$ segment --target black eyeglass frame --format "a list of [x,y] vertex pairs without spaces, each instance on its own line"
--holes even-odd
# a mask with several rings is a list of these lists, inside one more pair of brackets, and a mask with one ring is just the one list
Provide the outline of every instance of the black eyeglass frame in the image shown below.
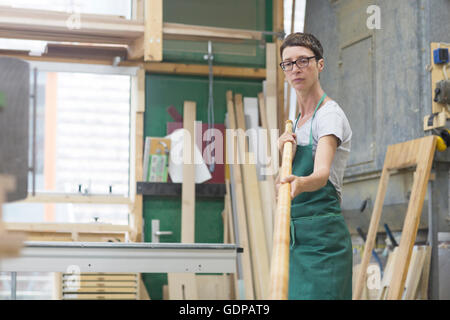
[[[281,67],[283,71],[291,71],[293,70],[293,66],[295,63],[299,69],[308,67],[310,59],[316,58],[317,57],[315,54],[314,56],[308,57],[301,57],[294,61],[288,61],[282,62],[280,63],[280,67]],[[307,61],[308,61],[306,65],[302,67],[297,64],[297,60],[298,61],[302,59],[307,59]],[[286,67],[284,67],[284,63],[292,63],[292,69],[290,70],[286,70]]]

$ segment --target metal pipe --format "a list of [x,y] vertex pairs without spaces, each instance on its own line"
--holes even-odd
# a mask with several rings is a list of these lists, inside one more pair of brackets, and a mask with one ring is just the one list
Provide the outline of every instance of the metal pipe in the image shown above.
[[32,195],[35,196],[36,192],[36,133],[37,131],[36,127],[37,123],[37,72],[38,74],[37,68],[34,68],[33,75],[33,118],[32,151]]

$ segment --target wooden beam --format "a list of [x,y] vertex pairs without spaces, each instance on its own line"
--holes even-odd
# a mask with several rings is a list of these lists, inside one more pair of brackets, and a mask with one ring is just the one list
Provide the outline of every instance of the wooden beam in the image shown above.
[[211,27],[203,26],[191,25],[176,23],[164,23],[164,36],[169,35],[173,35],[187,37],[193,36],[198,37],[208,38],[244,40],[262,40],[262,32],[258,31],[238,29],[227,28]]
[[184,135],[183,154],[183,171],[182,196],[181,243],[195,243],[195,172],[194,155],[195,135],[196,103],[191,101],[184,101],[183,120]]
[[[275,225],[273,239],[273,250],[271,262],[270,285],[270,299],[279,300],[284,300],[288,299],[289,274],[289,257],[290,253],[289,248],[290,237],[291,205],[291,185],[288,183],[280,185],[277,205],[277,209],[275,219]],[[280,175],[280,180],[292,174],[292,161],[293,157],[292,150],[293,148],[292,143],[284,143],[283,152],[282,165]],[[293,121],[287,120],[285,128],[285,132],[292,133]]]
[[51,233],[69,233],[73,232],[88,233],[125,233],[130,231],[129,226],[125,225],[117,225],[97,223],[88,223],[84,224],[80,223],[17,223],[7,222],[3,224],[5,225],[6,230],[11,231],[30,232]]
[[[154,62],[145,63],[138,61],[123,61],[117,66],[128,67],[143,67],[148,73],[169,74],[208,76],[209,74],[209,70],[207,65],[188,64],[178,63]],[[76,58],[76,52],[74,51],[72,56],[63,57],[61,56],[54,57],[45,54],[39,57],[35,56],[30,56],[26,53],[22,52],[13,52],[0,50],[0,56],[14,57],[25,60],[32,61],[58,62],[69,63],[95,64],[98,65],[112,65],[112,59],[104,59],[104,57],[80,58]],[[218,77],[248,79],[262,80],[266,78],[266,69],[262,68],[247,68],[223,66],[213,66],[213,76]]]
[[[273,227],[274,223],[274,218],[276,211],[276,204],[275,181],[273,174],[268,170],[266,171],[270,174],[265,174],[265,181],[260,181],[261,191],[265,196],[262,196],[263,202],[264,202],[263,207],[265,214],[265,224],[267,236],[268,243],[269,257],[271,257],[272,253]],[[260,112],[261,122],[262,127],[267,133],[267,140],[266,147],[267,145],[268,154],[270,155],[272,149],[271,144],[270,130],[268,129],[267,110],[265,103],[264,95],[262,92],[258,94],[259,114]],[[272,168],[272,161],[267,165]]]
[[144,42],[144,61],[163,61],[163,0],[145,0],[145,19]]
[[279,127],[278,120],[279,116],[277,110],[278,110],[277,106],[278,102],[277,97],[277,69],[276,44],[272,43],[267,43],[266,46],[266,99],[265,104],[267,111],[267,124],[269,130],[278,129]]
[[72,203],[113,204],[118,204],[131,205],[132,203],[129,198],[123,196],[115,195],[93,195],[71,194],[45,193],[38,193],[34,196],[30,195],[26,198],[15,203]]
[[[195,135],[196,103],[191,101],[184,101],[183,118],[184,139],[183,148],[183,172],[182,195],[181,230],[181,243],[195,243],[195,168],[194,157]],[[169,298],[172,300],[198,300],[198,295],[196,277],[194,273],[168,273]]]
[[388,183],[390,172],[396,170],[415,166],[416,168],[411,194],[405,219],[400,243],[396,257],[392,275],[392,282],[388,294],[388,299],[393,299],[400,300],[404,291],[404,287],[412,252],[415,241],[430,173],[436,147],[436,136],[428,136],[423,138],[389,146],[386,155],[381,178],[379,184],[374,208],[371,219],[360,270],[357,277],[353,299],[360,299],[363,288],[365,284],[365,271],[367,268],[375,242],[376,234],[381,216],[384,199]]
[[[276,82],[277,92],[278,122],[278,128],[283,128],[284,124],[287,119],[285,111],[284,94],[285,84],[285,80],[284,73],[279,66],[281,62],[281,58],[279,52],[283,41],[277,37],[274,37],[274,42],[276,45],[276,66],[277,78]],[[273,31],[276,32],[284,32],[284,0],[273,0],[274,17],[273,22],[274,20]]]
[[[149,63],[145,63],[144,66],[145,70],[151,73],[163,73],[174,74],[195,75],[206,76],[210,73],[207,65],[201,65],[177,63]],[[238,78],[259,79],[261,80],[266,78],[266,69],[254,68],[226,67],[227,66],[213,66],[213,75],[216,77],[233,77]]]
[[74,14],[63,12],[6,7],[0,6],[0,37],[9,38],[55,41],[78,42],[110,43],[121,44],[128,44],[133,40],[143,35],[144,31],[144,26],[142,22],[124,19],[123,17],[101,15],[85,14],[79,14],[80,25],[71,26],[69,23]]
[[129,187],[132,200],[131,219],[132,232],[131,237],[133,241],[140,242],[142,241],[143,233],[143,196],[136,193],[136,183],[139,181],[143,181],[143,160],[144,138],[144,123],[145,101],[145,70],[139,69],[136,76],[132,77],[131,102],[131,139],[130,143],[131,147],[130,158],[130,183]]

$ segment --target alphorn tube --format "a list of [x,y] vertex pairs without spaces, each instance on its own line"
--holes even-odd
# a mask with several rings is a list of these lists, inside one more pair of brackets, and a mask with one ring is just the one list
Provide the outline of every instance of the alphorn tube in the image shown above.
[[[290,183],[286,183],[281,185],[278,191],[278,198],[273,239],[273,249],[271,262],[270,281],[270,288],[269,299],[274,300],[286,300],[288,296],[289,270],[289,254],[290,232],[291,189]],[[283,147],[282,164],[280,174],[280,181],[291,174],[292,170],[293,147],[291,142],[286,142]],[[285,131],[291,133],[293,125],[292,120],[287,120],[285,124]]]

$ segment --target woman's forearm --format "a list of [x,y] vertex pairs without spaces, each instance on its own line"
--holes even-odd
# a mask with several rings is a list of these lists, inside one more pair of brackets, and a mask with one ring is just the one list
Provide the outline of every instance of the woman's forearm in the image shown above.
[[325,186],[328,180],[329,176],[329,171],[327,170],[316,170],[318,171],[314,171],[310,176],[297,177],[297,182],[299,185],[298,189],[299,193],[304,192],[312,192],[316,191]]

